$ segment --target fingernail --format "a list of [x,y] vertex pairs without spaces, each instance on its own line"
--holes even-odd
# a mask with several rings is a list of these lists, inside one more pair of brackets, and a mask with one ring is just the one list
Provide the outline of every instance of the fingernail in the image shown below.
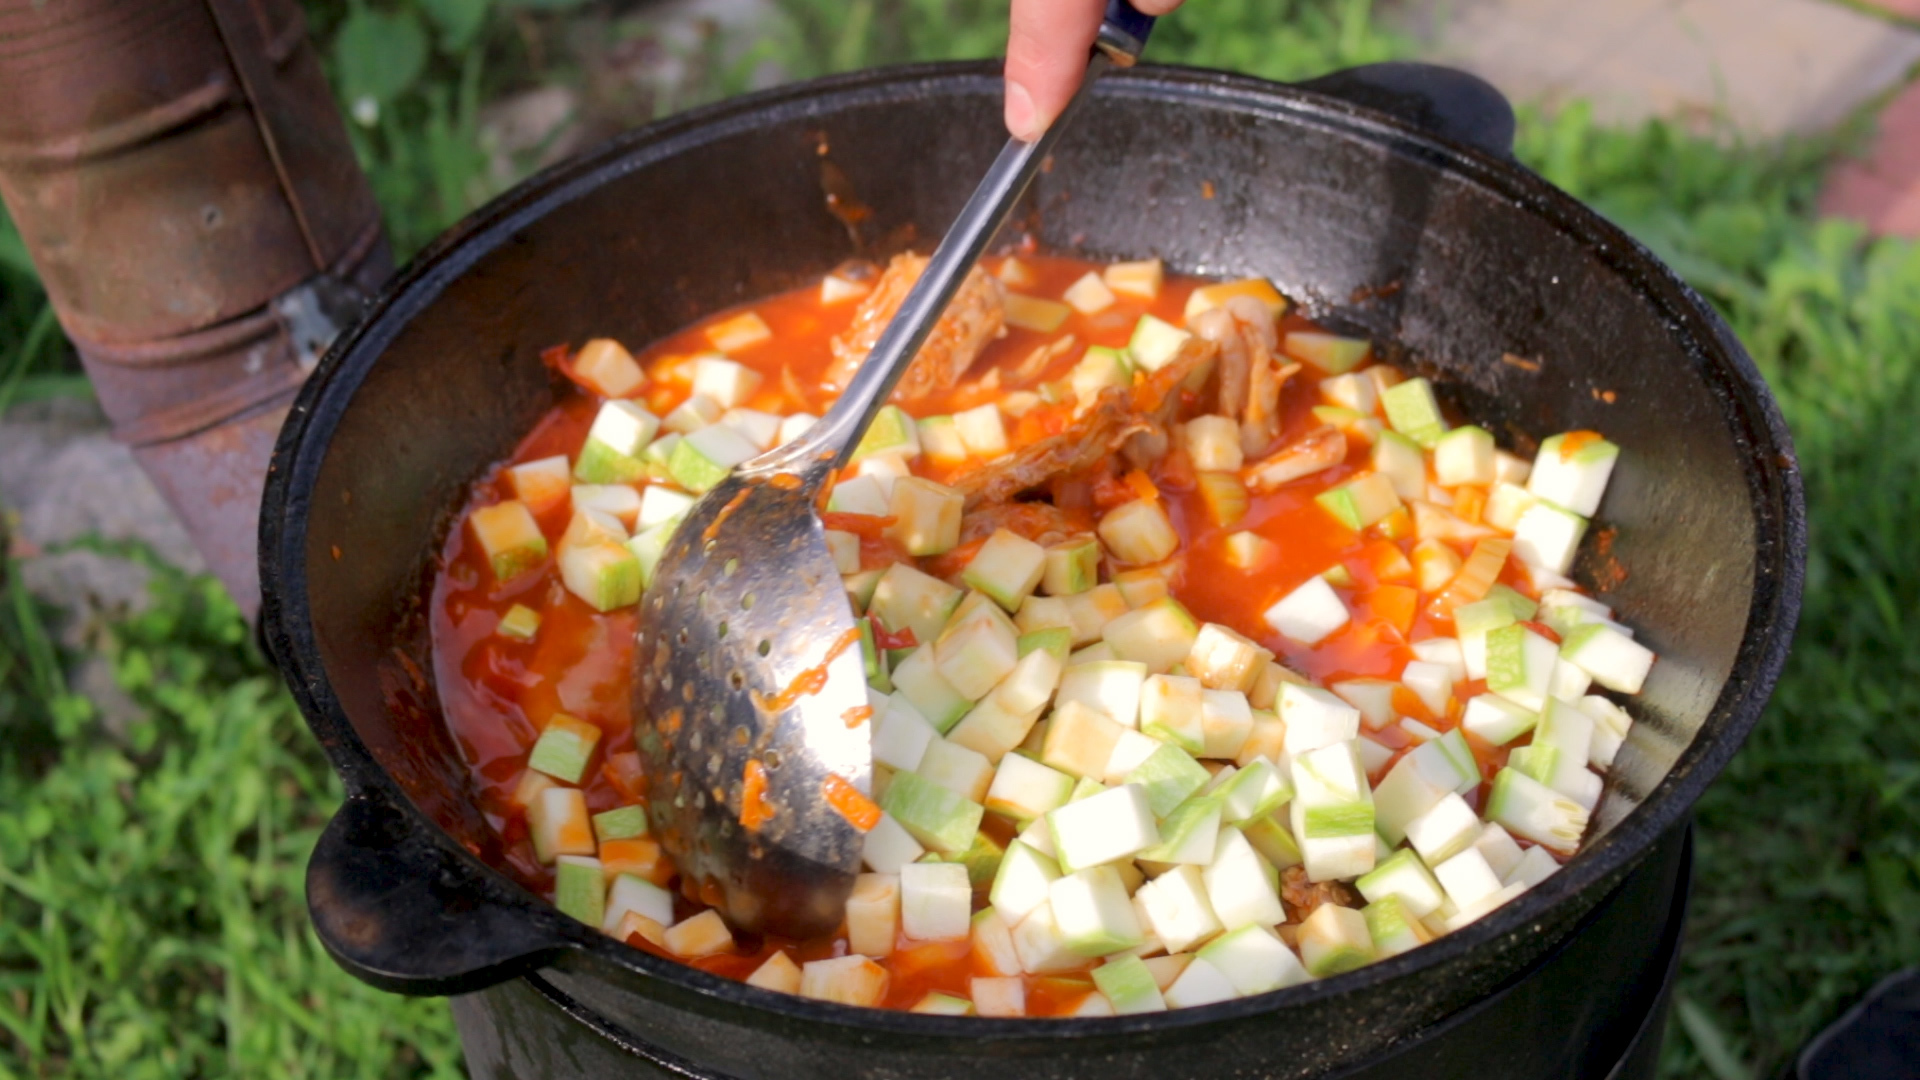
[[1005,102],[1005,122],[1010,132],[1017,138],[1030,142],[1035,134],[1035,109],[1032,97],[1025,87],[1016,82],[1008,81],[1006,85]]

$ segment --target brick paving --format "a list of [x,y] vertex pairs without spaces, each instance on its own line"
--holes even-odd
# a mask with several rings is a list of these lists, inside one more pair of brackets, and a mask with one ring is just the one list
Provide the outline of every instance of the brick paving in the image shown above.
[[[1430,42],[1434,57],[1478,72],[1515,97],[1551,104],[1585,99],[1605,121],[1629,123],[1654,115],[1677,120],[1695,129],[1753,140],[1824,130],[1902,83],[1920,59],[1920,31],[1828,0],[1404,0],[1398,18]],[[1920,0],[1887,0],[1888,5],[1920,7]]]
[[1820,205],[1826,214],[1861,221],[1877,234],[1920,238],[1920,83],[1907,88],[1882,112],[1878,120],[1876,140],[1865,158],[1841,163],[1830,176]]

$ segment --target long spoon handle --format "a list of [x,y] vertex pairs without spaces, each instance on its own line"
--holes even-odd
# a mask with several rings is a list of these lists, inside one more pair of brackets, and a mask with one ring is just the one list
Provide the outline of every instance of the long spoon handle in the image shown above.
[[1093,82],[1109,68],[1131,66],[1143,46],[1155,20],[1138,12],[1125,0],[1111,0],[1083,81],[1062,114],[1034,141],[1009,140],[948,231],[928,265],[841,396],[818,425],[802,438],[789,460],[821,459],[832,450],[834,469],[844,465],[877,412],[894,389],[971,270],[1086,97]]

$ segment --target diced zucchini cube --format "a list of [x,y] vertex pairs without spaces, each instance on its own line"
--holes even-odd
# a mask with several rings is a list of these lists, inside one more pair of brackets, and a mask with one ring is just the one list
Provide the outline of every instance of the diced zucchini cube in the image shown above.
[[[1063,669],[1072,649],[1072,632],[1069,626],[1051,625],[1023,631],[1015,644],[1023,660],[1029,652],[1042,651],[1054,656],[1061,662]],[[1026,610],[1027,605],[1023,604],[1022,611]],[[1016,615],[1016,625],[1020,621]]]
[[1163,281],[1164,270],[1161,260],[1155,259],[1108,264],[1100,273],[1105,284],[1112,292],[1151,301],[1158,297]]
[[570,366],[573,377],[585,383],[601,396],[615,398],[628,396],[645,383],[644,373],[629,352],[619,342],[606,338],[588,340],[573,357]]
[[529,754],[528,767],[570,784],[578,784],[588,761],[601,739],[601,728],[563,713],[554,713]]
[[1354,970],[1375,960],[1376,951],[1365,917],[1361,911],[1332,904],[1322,904],[1301,924],[1298,937],[1301,954],[1307,971],[1318,979]]
[[1329,691],[1359,711],[1362,723],[1370,730],[1377,731],[1389,725],[1398,715],[1392,703],[1396,684],[1384,680],[1367,678],[1343,681],[1329,685]]
[[914,772],[922,778],[946,788],[971,802],[984,803],[994,772],[993,766],[983,754],[943,739],[938,739],[931,742]]
[[1101,635],[1121,658],[1145,664],[1151,672],[1164,673],[1188,659],[1201,626],[1179,602],[1169,596],[1107,621]]
[[1463,910],[1470,909],[1500,892],[1502,885],[1483,856],[1478,851],[1469,847],[1434,866],[1434,875],[1455,905]]
[[1347,409],[1359,414],[1371,416],[1375,411],[1378,403],[1378,396],[1372,382],[1361,374],[1345,373],[1320,380],[1318,388],[1322,398],[1333,405]]
[[1194,793],[1207,783],[1208,773],[1188,752],[1175,745],[1163,744],[1125,775],[1126,783],[1139,785],[1145,790],[1149,806],[1156,818],[1165,818]]
[[901,692],[897,692],[888,699],[887,706],[874,717],[870,741],[873,760],[896,770],[911,771],[918,768],[929,746],[938,739],[938,733]]
[[918,860],[926,851],[892,816],[883,813],[876,824],[863,836],[863,862],[871,870],[881,873],[897,873],[900,867]]
[[525,504],[533,514],[539,515],[555,508],[568,499],[571,483],[571,472],[566,455],[556,455],[507,468],[508,481],[516,499]]
[[1144,789],[1136,785],[1127,784],[1057,808],[1045,816],[1061,870],[1068,873],[1131,856],[1159,842],[1159,835]]
[[645,531],[660,525],[680,520],[693,505],[696,500],[693,496],[659,485],[649,485],[640,494],[640,500],[634,526],[636,533]]
[[1416,658],[1421,662],[1442,667],[1446,672],[1446,682],[1449,687],[1468,678],[1461,648],[1456,638],[1436,637],[1413,643],[1411,648]]
[[1097,585],[1101,550],[1099,541],[1092,537],[1079,537],[1044,548],[1043,567],[1040,587],[1049,597],[1061,597],[1085,593]]
[[1010,612],[1017,611],[1027,596],[1033,592],[1041,580],[1048,556],[1045,548],[1004,528],[995,531],[981,546],[961,575],[967,585],[986,594]]
[[1139,957],[1129,955],[1110,960],[1092,971],[1092,977],[1097,988],[1109,1001],[1117,1015],[1131,1015],[1165,1011],[1167,1007],[1151,971]]
[[692,389],[693,394],[711,399],[723,409],[746,405],[763,379],[757,372],[725,357],[708,355],[695,359]]
[[[1373,503],[1368,507],[1383,517],[1399,505],[1398,499],[1420,500],[1426,498],[1428,481],[1426,459],[1421,447],[1408,437],[1394,431],[1383,431],[1373,446],[1370,459],[1375,476],[1385,477],[1397,498],[1383,509],[1384,497],[1377,491],[1366,493]],[[1351,510],[1339,509],[1323,501],[1323,505],[1352,528],[1363,528],[1351,522],[1361,516],[1361,509],[1356,500]]]
[[1589,754],[1590,765],[1603,770],[1611,767],[1634,721],[1626,711],[1608,699],[1594,695],[1581,697],[1577,705],[1594,721],[1594,731]]
[[1381,394],[1382,406],[1393,429],[1412,439],[1424,448],[1432,449],[1447,431],[1447,426],[1434,395],[1431,384],[1424,377],[1404,380]]
[[1273,629],[1289,639],[1308,646],[1317,645],[1350,621],[1348,609],[1324,578],[1315,575],[1268,609],[1262,617]]
[[891,510],[888,492],[882,489],[879,481],[870,476],[857,476],[839,482],[832,488],[828,501],[828,509],[832,512],[858,514],[876,517],[890,516]]
[[1066,804],[1074,783],[1073,778],[1029,758],[1019,755],[1010,755],[1002,759],[986,797],[985,806],[988,810],[1008,816],[1022,823],[1038,818],[1050,811]]
[[1444,665],[1417,660],[1408,662],[1402,669],[1401,684],[1414,693],[1434,717],[1441,718],[1447,715],[1454,680],[1451,671]]
[[640,583],[643,590],[651,584],[666,547],[679,523],[677,518],[648,528],[629,540],[626,547],[635,560]]
[[628,913],[638,913],[665,928],[673,923],[673,894],[643,878],[628,874],[617,875],[607,895],[602,926],[603,931],[611,933],[619,926]]
[[[918,1014],[950,1016],[968,1016],[976,1014],[973,1003],[967,999],[936,991],[929,991],[910,1011]],[[830,276],[827,281],[837,280]]]
[[996,873],[990,892],[990,903],[1008,925],[1016,925],[1036,908],[1046,903],[1051,884],[1061,876],[1059,866],[1053,858],[1017,838],[1009,844]]
[[1418,918],[1410,914],[1400,895],[1390,895],[1368,905],[1362,911],[1369,934],[1379,955],[1384,958],[1399,955],[1434,939],[1434,935]]
[[1527,509],[1515,524],[1513,554],[1529,565],[1546,569],[1556,574],[1563,574],[1569,569],[1588,526],[1588,519],[1541,499]]
[[601,927],[605,917],[606,888],[601,862],[597,858],[575,855],[561,855],[557,861],[555,883],[555,905],[560,911],[594,927]]
[[1145,936],[1121,877],[1115,867],[1101,865],[1086,868],[1059,878],[1050,885],[1048,898],[1055,922],[1068,948],[1086,957],[1104,956],[1135,947],[1143,941]]
[[1130,610],[1122,591],[1113,583],[1105,583],[1083,592],[1062,598],[1074,631],[1075,645],[1082,645],[1100,641],[1107,625],[1115,619],[1127,614]]
[[1224,929],[1211,904],[1200,867],[1183,864],[1142,886],[1136,894],[1139,908],[1153,933],[1172,952],[1183,952],[1219,934]]
[[517,499],[474,509],[469,519],[473,534],[487,560],[496,580],[504,582],[511,580],[539,565],[548,556],[548,543],[528,507]]
[[1063,708],[1069,703],[1076,703],[1091,709],[1115,723],[1128,728],[1136,728],[1139,723],[1141,693],[1148,675],[1148,665],[1135,661],[1114,660],[1083,663],[1064,669],[1055,700],[1057,708]]
[[969,452],[961,437],[953,415],[939,415],[920,420],[917,425],[919,444],[926,457],[936,464],[950,466],[963,464],[968,460]]
[[1253,688],[1273,654],[1250,639],[1227,627],[1213,622],[1200,625],[1184,663],[1188,671],[1210,689],[1245,693]]
[[1192,1008],[1234,999],[1238,993],[1232,982],[1212,964],[1194,957],[1164,993],[1165,1003],[1172,1009]]
[[1288,310],[1288,303],[1271,282],[1264,278],[1249,278],[1226,282],[1218,282],[1198,287],[1190,294],[1183,317],[1190,322],[1196,315],[1225,305],[1231,298],[1244,296],[1258,300],[1276,320]]
[[971,456],[984,460],[993,460],[1005,454],[1009,446],[1002,415],[997,405],[990,403],[956,413],[953,417],[957,434]]
[[662,418],[662,427],[668,432],[682,436],[717,423],[727,407],[711,397],[696,393],[669,412]]
[[889,404],[882,407],[862,437],[849,461],[855,463],[876,455],[898,455],[906,459],[919,455],[922,449],[916,420],[898,406]]
[[1100,712],[1078,702],[1066,702],[1056,706],[1048,721],[1041,754],[1042,763],[1073,776],[1098,778],[1104,776],[1116,745],[1127,730]]
[[[1012,939],[1012,924],[1002,916],[994,906],[988,906],[975,913],[971,921],[972,946],[970,951],[974,970],[995,976],[1008,977],[1021,974],[1022,967]],[[1043,885],[1039,895],[1044,900],[1045,890]]]
[[593,855],[597,848],[583,792],[576,788],[549,787],[542,791],[527,806],[529,833],[540,861],[549,865],[561,855]]
[[1232,778],[1217,788],[1212,794],[1221,802],[1223,822],[1239,825],[1251,819],[1266,817],[1292,798],[1294,793],[1290,779],[1265,760],[1257,759],[1237,771]]
[[730,931],[717,911],[706,910],[667,929],[662,944],[673,955],[686,959],[698,958],[732,951],[735,944]]
[[1304,858],[1297,842],[1279,812],[1242,823],[1241,828],[1248,841],[1269,864],[1279,870],[1303,864]]
[[1029,974],[1046,974],[1076,970],[1085,966],[1086,958],[1068,946],[1055,918],[1049,903],[1042,901],[1013,930],[1013,944],[1023,970]]
[[1100,521],[1098,527],[1099,536],[1115,559],[1123,563],[1138,565],[1157,563],[1172,555],[1180,540],[1159,500],[1138,499],[1122,505],[1108,512]]
[[1575,628],[1562,644],[1560,655],[1584,671],[1603,687],[1625,694],[1636,694],[1641,691],[1655,658],[1651,651],[1614,626],[1604,623],[1588,623]]
[[982,609],[969,616],[954,619],[935,641],[935,668],[955,690],[970,701],[980,701],[1018,664],[1015,633],[1010,623],[995,610]]
[[538,612],[521,604],[516,603],[503,615],[496,627],[496,632],[505,637],[524,642],[533,640],[541,623],[541,617]]
[[1208,963],[1221,972],[1242,996],[1251,996],[1307,982],[1311,977],[1293,952],[1266,926],[1250,925],[1223,935],[1199,950],[1196,958]]
[[960,940],[966,938],[970,932],[972,890],[966,867],[957,863],[914,863],[901,868],[899,876],[901,929],[907,938],[922,941]]
[[1369,902],[1378,902],[1388,898],[1397,898],[1412,918],[1419,919],[1441,908],[1446,897],[1441,886],[1425,863],[1411,850],[1401,849],[1379,863],[1376,868],[1358,879],[1354,885]]
[[861,569],[859,537],[855,534],[837,530],[828,529],[823,532],[828,550],[835,562],[837,572],[843,575],[858,573]]
[[1503,879],[1503,886],[1518,884],[1530,887],[1537,885],[1559,869],[1559,864],[1545,846],[1528,848],[1520,859]]
[[884,1000],[889,978],[887,970],[865,956],[856,953],[842,957],[806,962],[802,967],[800,996],[853,1006],[876,1007]]
[[964,595],[959,590],[904,563],[896,563],[887,569],[876,585],[868,609],[871,616],[877,618],[891,631],[910,630],[922,645],[930,643],[937,639]]
[[758,455],[761,450],[736,429],[726,425],[715,424],[690,433],[677,443],[668,462],[668,470],[675,483],[693,493],[704,493],[716,485],[736,467]]
[[1277,892],[1277,872],[1261,858],[1239,829],[1224,825],[1219,831],[1213,862],[1201,872],[1207,896],[1223,928],[1229,931],[1253,924],[1271,926],[1286,920]]
[[883,497],[889,500],[889,513],[894,485],[897,480],[913,475],[911,465],[905,457],[896,453],[884,453],[867,457],[855,466],[857,478],[865,478],[874,481]]
[[1089,271],[1067,288],[1062,298],[1070,306],[1085,315],[1094,315],[1114,305],[1116,298],[1113,291],[1098,273]]
[[1371,342],[1314,331],[1294,331],[1286,334],[1281,347],[1286,355],[1309,364],[1327,375],[1340,375],[1357,369],[1371,357]]
[[1330,692],[1313,687],[1289,684],[1281,687],[1277,701],[1277,712],[1286,725],[1285,749],[1291,754],[1298,754],[1351,740],[1358,736],[1361,712]]
[[1119,590],[1129,609],[1136,610],[1171,595],[1172,578],[1184,560],[1172,559],[1159,564],[1120,571],[1114,574],[1113,583]]
[[[1003,702],[997,691],[972,708],[947,733],[948,740],[983,755],[989,762],[1000,766],[1008,753],[1023,743],[1033,731],[1044,705],[1020,712],[1010,711]],[[1021,668],[1017,667],[1002,685],[1019,680]]]
[[958,545],[965,498],[960,492],[924,478],[908,476],[894,482],[889,511],[896,521],[886,532],[904,546],[909,554],[920,556],[941,554]]
[[1449,792],[1429,810],[1406,824],[1406,838],[1427,865],[1436,866],[1473,845],[1483,825],[1471,808],[1459,795]]
[[1155,372],[1173,361],[1192,337],[1191,333],[1179,329],[1151,315],[1143,315],[1136,325],[1127,348],[1127,354],[1136,366],[1148,372]]
[[1140,699],[1140,731],[1178,747],[1190,755],[1204,752],[1204,732],[1202,712],[1203,687],[1199,680],[1184,676],[1152,675],[1144,681]]
[[1216,415],[1204,415],[1189,421],[1184,427],[1185,445],[1194,468],[1200,471],[1214,471],[1235,472],[1241,468],[1244,458],[1239,425],[1232,418]]
[[1014,977],[990,977],[971,977],[969,984],[969,990],[977,1016],[1003,1018],[1026,1016],[1026,997],[1024,980]]
[[589,429],[589,433],[574,469],[574,478],[584,484],[630,483],[645,477],[647,469],[640,456],[659,430],[661,421],[638,403],[625,400],[612,400],[602,405]]
[[1510,833],[1569,855],[1576,850],[1589,820],[1589,811],[1575,801],[1510,767],[1501,770],[1495,779],[1486,804],[1487,820],[1498,823]]
[[1391,480],[1381,473],[1371,473],[1316,496],[1316,501],[1347,528],[1357,531],[1377,523],[1402,506]]
[[[1515,623],[1486,633],[1486,682],[1489,690],[1530,711],[1539,712],[1546,702],[1554,665],[1561,651],[1551,640]],[[1570,655],[1569,659],[1577,664],[1578,658]]]
[[1494,694],[1482,694],[1469,700],[1461,724],[1463,729],[1497,746],[1505,745],[1532,729],[1538,721],[1538,715]]
[[794,413],[782,418],[776,436],[775,445],[785,445],[792,442],[808,431],[818,422],[819,418],[809,413]]
[[1006,296],[1004,304],[1004,320],[1007,326],[1044,333],[1052,333],[1073,313],[1071,308],[1063,303],[1010,292]]
[[1467,485],[1490,486],[1496,479],[1496,449],[1493,436],[1483,428],[1467,426],[1450,431],[1437,442],[1434,448],[1434,468],[1437,480],[1444,487]]
[[1533,463],[1527,485],[1530,493],[1589,518],[1596,512],[1619,454],[1619,447],[1591,432],[1573,432],[1554,436],[1544,440]]
[[1536,779],[1592,809],[1588,796],[1597,792],[1596,778],[1588,769],[1591,745],[1596,725],[1592,717],[1578,707],[1565,701],[1549,698],[1535,731],[1532,746],[1535,751],[1550,749],[1555,753],[1551,766]]
[[1132,364],[1123,351],[1101,346],[1090,346],[1082,358],[1069,373],[1068,381],[1076,398],[1083,406],[1097,398],[1099,394],[1108,389],[1126,389],[1132,385]]
[[1160,824],[1161,842],[1138,855],[1141,860],[1162,864],[1202,866],[1210,865],[1218,845],[1218,832],[1221,826],[1222,809],[1220,800],[1210,795],[1201,795],[1187,800],[1174,809]]
[[596,543],[566,547],[559,553],[558,566],[562,582],[565,588],[600,613],[638,604],[643,586],[639,559],[622,543]]
[[1230,690],[1207,689],[1202,694],[1202,729],[1204,746],[1200,756],[1212,759],[1231,760],[1237,757],[1251,735],[1254,727],[1254,714],[1244,694]]
[[984,808],[910,771],[902,771],[895,774],[880,802],[882,809],[900,823],[914,839],[932,851],[944,853],[962,852],[971,846]]
[[782,423],[782,416],[751,409],[736,408],[727,410],[720,419],[720,423],[733,427],[763,452],[771,449],[779,443],[779,434]]

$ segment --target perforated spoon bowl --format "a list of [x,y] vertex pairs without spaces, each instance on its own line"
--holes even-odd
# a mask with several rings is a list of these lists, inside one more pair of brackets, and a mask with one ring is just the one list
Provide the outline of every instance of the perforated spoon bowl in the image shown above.
[[635,732],[647,769],[650,815],[660,838],[702,900],[719,908],[735,928],[804,937],[832,931],[839,924],[878,808],[869,799],[871,775],[867,690],[858,626],[816,511],[833,475],[841,468],[1101,72],[1135,62],[1153,23],[1123,0],[1111,0],[1081,88],[1061,116],[1036,141],[1009,140],[835,406],[805,434],[734,471],[696,502],[674,532],[640,605],[634,680]]

